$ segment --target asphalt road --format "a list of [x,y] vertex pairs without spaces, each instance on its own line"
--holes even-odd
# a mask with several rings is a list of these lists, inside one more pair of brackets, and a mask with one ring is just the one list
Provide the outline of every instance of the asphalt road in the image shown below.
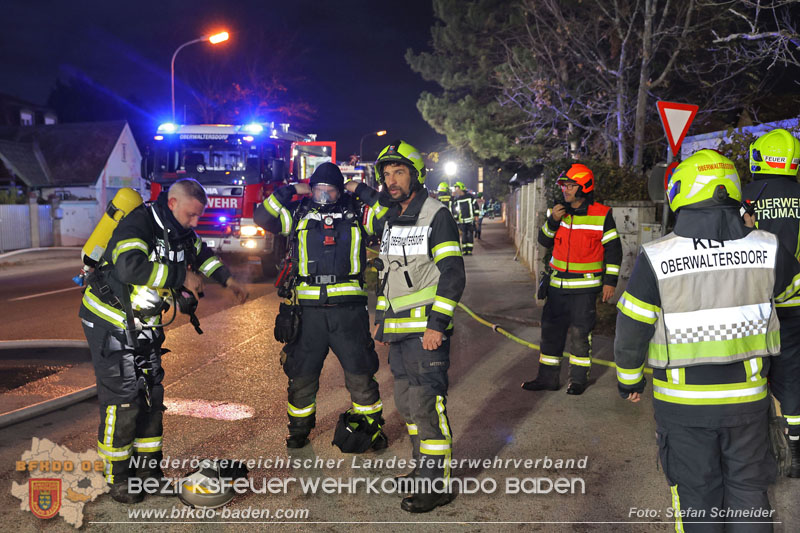
[[[81,323],[77,318],[82,292],[71,280],[79,272],[82,265],[79,259],[73,259],[71,255],[62,254],[58,257],[21,263],[0,269],[0,308],[2,316],[0,323],[0,340],[43,339],[84,339]],[[230,266],[235,276],[246,282],[252,298],[258,298],[267,294],[274,294],[275,290],[270,281],[262,278],[259,265],[254,263],[234,263]],[[197,313],[202,328],[203,318],[235,305],[232,295],[217,284],[208,282]],[[174,323],[167,329],[188,324],[188,317],[179,314]],[[170,312],[164,320],[172,316]]]

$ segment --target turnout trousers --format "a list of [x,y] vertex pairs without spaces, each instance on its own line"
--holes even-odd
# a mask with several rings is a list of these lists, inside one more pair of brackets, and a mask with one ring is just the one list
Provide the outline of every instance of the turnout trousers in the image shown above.
[[690,427],[674,421],[666,422],[656,414],[659,452],[660,461],[671,490],[671,516],[675,521],[675,531],[698,532],[770,532],[775,518],[767,496],[768,485],[775,481],[776,464],[770,450],[768,435],[768,413],[766,408],[761,416],[743,417],[744,423],[733,427]]
[[162,346],[164,339],[163,329],[147,328],[139,332],[137,349],[128,344],[123,330],[107,329],[86,320],[82,320],[84,331],[90,350],[95,373],[100,407],[100,422],[98,430],[98,452],[104,463],[104,476],[108,484],[126,483],[129,477],[151,477],[161,472],[158,464],[162,458],[164,391],[162,383],[164,374],[161,364]]
[[771,391],[780,403],[781,412],[788,427],[790,437],[800,437],[800,317],[781,318],[780,328],[781,352],[779,356],[770,358],[769,380]]
[[369,327],[369,316],[366,306],[355,304],[342,304],[329,306],[302,306],[300,331],[296,340],[284,347],[285,358],[283,369],[288,378],[288,401],[289,435],[307,436],[315,425],[316,397],[319,387],[319,379],[329,348],[336,355],[344,371],[345,385],[350,394],[354,412],[371,416],[383,424],[379,386],[373,375],[378,371],[379,363]]
[[567,341],[568,336],[572,339],[569,347],[570,379],[573,383],[586,384],[591,366],[591,333],[596,323],[596,292],[573,294],[568,290],[561,290],[550,287],[543,311],[541,346],[539,362],[539,371],[553,373],[557,378]]
[[472,254],[474,245],[474,225],[473,221],[468,223],[459,223],[458,226],[460,231],[461,237],[462,252],[465,254]]
[[449,383],[448,379],[450,339],[446,338],[438,349],[432,351],[422,348],[422,337],[411,337],[390,344],[389,361],[394,380],[395,402],[398,410],[404,418],[411,441],[418,477],[449,480],[452,443],[452,435],[446,410],[446,397]]

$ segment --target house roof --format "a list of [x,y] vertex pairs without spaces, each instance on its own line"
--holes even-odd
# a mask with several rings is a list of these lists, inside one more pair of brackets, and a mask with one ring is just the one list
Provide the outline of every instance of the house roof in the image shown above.
[[4,164],[8,168],[28,185],[34,187],[45,186],[51,183],[47,170],[47,166],[44,162],[42,155],[35,143],[23,143],[0,140],[0,159]]
[[[126,124],[125,120],[87,123],[67,123],[52,125],[25,126],[18,128],[13,140],[20,144],[36,144],[44,158],[42,172],[50,178],[44,185],[69,186],[94,185],[107,162]],[[28,178],[31,182],[35,181],[32,174],[30,178],[21,174],[22,179]],[[39,184],[28,183],[34,187]]]

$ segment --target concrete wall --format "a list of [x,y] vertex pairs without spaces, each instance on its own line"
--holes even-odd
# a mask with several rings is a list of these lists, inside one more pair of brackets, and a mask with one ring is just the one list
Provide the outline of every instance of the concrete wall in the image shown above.
[[82,246],[88,238],[99,220],[98,208],[99,204],[96,200],[91,200],[87,201],[62,201],[60,204],[63,214],[63,218],[60,222],[61,246]]

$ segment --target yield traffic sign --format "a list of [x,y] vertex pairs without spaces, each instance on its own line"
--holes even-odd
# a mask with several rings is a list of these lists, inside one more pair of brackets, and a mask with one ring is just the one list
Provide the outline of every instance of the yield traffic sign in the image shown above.
[[689,104],[684,104],[672,102],[658,101],[657,105],[663,126],[674,157],[678,157],[680,146],[700,106]]

